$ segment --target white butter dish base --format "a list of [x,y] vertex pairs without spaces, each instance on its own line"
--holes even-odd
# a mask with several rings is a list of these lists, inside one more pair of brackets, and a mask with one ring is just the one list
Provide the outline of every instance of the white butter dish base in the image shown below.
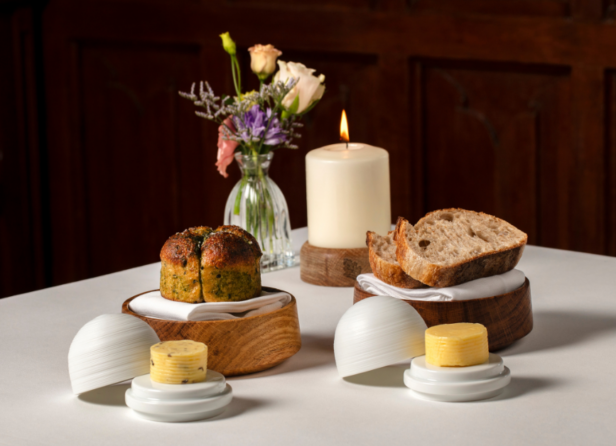
[[217,416],[222,413],[232,399],[232,389],[226,382],[224,376],[214,370],[208,370],[205,382],[199,383],[174,385],[157,383],[152,381],[149,374],[140,376],[134,379],[131,387],[126,392],[125,398],[127,405],[143,418],[153,421],[162,422],[184,422],[200,420]]
[[502,358],[495,354],[490,353],[488,361],[479,365],[467,367],[438,367],[427,363],[424,356],[417,357],[412,360],[410,369],[404,371],[404,384],[412,390],[415,397],[425,400],[445,402],[459,402],[483,400],[499,395],[510,382],[511,378],[509,369],[505,367]]

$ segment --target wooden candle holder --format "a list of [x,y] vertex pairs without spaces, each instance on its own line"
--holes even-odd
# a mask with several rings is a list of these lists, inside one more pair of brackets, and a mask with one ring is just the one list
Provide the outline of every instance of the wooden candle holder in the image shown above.
[[331,248],[323,248],[312,246],[306,241],[300,250],[300,276],[302,281],[312,284],[321,286],[342,287],[353,287],[355,283],[356,277],[360,274],[372,272],[369,262],[369,255],[368,248],[337,249]]
[[[486,326],[488,332],[489,350],[494,351],[506,347],[530,333],[533,327],[533,321],[531,301],[530,283],[527,278],[523,285],[514,291],[501,295],[478,299],[462,301],[437,302],[410,300],[404,301],[416,309],[429,327],[436,325],[463,322],[480,323]],[[375,295],[364,291],[356,282],[354,292],[354,303]]]
[[[276,366],[299,351],[301,347],[301,341],[296,301],[293,295],[291,302],[284,307],[266,314],[229,320],[207,321],[173,321],[146,317],[134,313],[129,306],[130,302],[144,292],[125,301],[122,307],[122,312],[136,317],[148,323],[156,332],[161,341],[188,339],[205,343],[208,347],[208,369],[214,370],[228,377],[257,372]],[[273,292],[281,291],[273,288],[263,287],[264,291]]]

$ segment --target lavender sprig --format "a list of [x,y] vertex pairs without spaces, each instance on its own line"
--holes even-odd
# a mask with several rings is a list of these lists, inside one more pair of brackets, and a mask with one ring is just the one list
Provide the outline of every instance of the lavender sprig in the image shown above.
[[[251,92],[242,95],[241,99],[237,97],[217,97],[208,82],[199,82],[199,95],[195,93],[196,83],[192,84],[190,93],[179,92],[180,96],[190,100],[201,109],[194,112],[198,116],[222,124],[222,131],[226,139],[238,142],[241,152],[255,151],[259,153],[280,147],[291,148],[298,148],[291,141],[301,136],[295,130],[303,125],[296,121],[297,115],[283,116],[284,108],[281,103],[285,97],[295,86],[300,79],[291,78],[284,82],[280,81],[269,84],[262,84],[259,92]],[[233,116],[233,121],[236,131],[234,132],[224,124],[224,120],[229,116]]]

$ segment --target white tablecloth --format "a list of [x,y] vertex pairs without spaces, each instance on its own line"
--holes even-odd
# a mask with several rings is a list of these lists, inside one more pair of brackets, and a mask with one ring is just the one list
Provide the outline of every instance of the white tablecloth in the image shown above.
[[[180,424],[155,423],[141,420],[124,405],[124,384],[77,397],[71,393],[67,367],[67,354],[72,338],[83,324],[102,313],[117,313],[126,298],[158,286],[159,263],[105,276],[0,300],[0,445],[194,445],[403,445],[616,445],[616,258],[606,257],[528,246],[519,267],[531,281],[535,327],[531,335],[501,352],[514,378],[504,394],[494,400],[472,403],[434,403],[415,400],[403,384],[402,371],[408,364],[395,365],[346,380],[337,377],[332,347],[335,324],[352,302],[352,289],[315,287],[299,281],[299,268],[264,274],[264,285],[287,290],[297,297],[303,346],[297,355],[269,371],[229,379],[235,398],[224,414],[209,421]],[[305,237],[305,231],[293,231],[297,247]]]

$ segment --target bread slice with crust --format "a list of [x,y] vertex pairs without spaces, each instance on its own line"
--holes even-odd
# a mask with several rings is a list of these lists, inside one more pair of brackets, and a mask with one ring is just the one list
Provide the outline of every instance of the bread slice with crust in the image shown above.
[[402,269],[413,278],[431,286],[438,287],[452,286],[480,278],[504,273],[514,268],[520,259],[527,241],[527,235],[507,222],[496,217],[478,212],[452,208],[431,212],[418,221],[414,227],[407,220],[399,217],[394,236],[396,243],[396,257]]
[[382,236],[369,230],[366,235],[366,243],[369,249],[369,261],[373,272],[376,277],[386,283],[397,287],[411,289],[425,287],[424,284],[414,279],[404,272],[400,266],[396,258],[396,245],[393,239],[393,231],[390,231],[386,236]]

